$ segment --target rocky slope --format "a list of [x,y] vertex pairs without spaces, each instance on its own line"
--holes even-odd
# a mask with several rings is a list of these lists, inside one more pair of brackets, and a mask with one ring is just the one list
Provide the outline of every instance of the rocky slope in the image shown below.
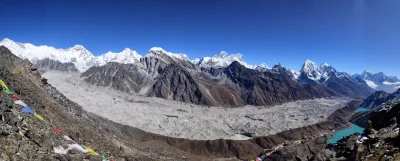
[[400,139],[398,130],[400,126],[400,122],[397,120],[400,120],[400,102],[398,99],[393,101],[387,102],[379,107],[378,106],[378,110],[373,110],[368,120],[367,127],[361,135],[367,138],[363,143],[356,143],[355,139],[359,137],[360,135],[353,136],[345,138],[341,141],[341,146],[348,145],[346,146],[350,148],[341,148],[337,146],[331,146],[336,149],[341,149],[343,155],[346,156],[345,154],[352,154],[351,156],[347,155],[347,158],[355,160],[362,160],[369,161],[382,160],[393,161],[400,160],[400,150],[399,152]]
[[386,102],[388,100],[386,99],[389,95],[390,94],[383,91],[377,91],[375,92],[366,98],[360,106],[364,108],[373,109],[376,107],[377,107]]
[[381,110],[382,107],[388,105],[392,104],[399,99],[400,99],[400,89],[395,92],[391,93],[390,94],[385,92],[381,91],[376,92],[365,99],[361,105],[361,107],[369,108],[371,109],[370,111],[360,112],[355,114],[350,120],[355,124],[361,127],[366,128],[368,125],[368,121],[369,119],[375,111]]
[[148,81],[151,81],[151,78],[148,77],[149,74],[141,70],[138,66],[131,64],[108,63],[104,66],[100,67],[93,67],[88,70],[81,75],[88,83],[93,84],[99,86],[104,86],[113,88],[121,91],[128,92],[134,91],[135,92],[139,92],[142,87],[145,86]]
[[53,60],[48,58],[44,58],[46,59],[39,60],[35,63],[35,67],[39,69],[40,70],[56,70],[61,71],[74,72],[78,72],[78,70],[76,69],[74,64],[69,62],[70,63],[61,63],[61,62],[57,60]]
[[195,81],[191,76],[189,72],[188,72],[178,65],[170,64],[165,68],[155,83],[150,91],[149,96],[154,96],[164,98],[172,98],[173,100],[177,100],[185,102],[193,103],[197,104],[210,105],[210,102],[206,100],[205,96],[203,95]]

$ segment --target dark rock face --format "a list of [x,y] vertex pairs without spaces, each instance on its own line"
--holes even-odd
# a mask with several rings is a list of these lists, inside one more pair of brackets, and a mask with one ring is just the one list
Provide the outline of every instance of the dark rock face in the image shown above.
[[246,68],[237,62],[234,62],[224,70],[229,79],[240,87],[242,91],[242,98],[247,104],[256,105],[268,105],[286,102],[295,100],[315,98],[326,97],[332,96],[336,94],[321,86],[303,85],[293,80],[287,75],[268,72],[263,73],[258,71]]
[[222,68],[212,68],[214,67],[204,68],[202,66],[201,71],[209,74],[215,77],[223,75],[224,69]]
[[369,120],[371,123],[371,127],[376,130],[380,130],[381,129],[389,126],[394,123],[392,119],[396,118],[397,114],[400,113],[400,104],[398,104],[390,108],[390,105],[381,107],[382,109],[383,110],[378,110],[373,113],[369,119]]
[[374,108],[379,106],[387,101],[387,99],[386,99],[389,95],[390,94],[383,91],[376,91],[365,99],[361,105],[361,107],[370,109],[374,109]]
[[147,96],[154,96],[164,98],[171,98],[175,100],[197,104],[210,105],[210,102],[208,102],[200,90],[199,87],[191,76],[186,70],[179,66],[173,64],[169,64],[163,71],[153,86],[151,91]]
[[271,68],[273,69],[267,70],[264,71],[268,71],[274,73],[281,74],[289,76],[289,78],[295,79],[294,78],[294,76],[292,72],[286,68],[282,66],[282,65],[278,63],[278,64],[275,65]]
[[104,66],[100,67],[94,67],[90,68],[80,76],[84,77],[85,82],[99,86],[111,87],[117,90],[128,92],[132,91],[139,92],[143,85],[145,85],[149,80],[148,74],[143,72],[141,73],[138,71],[140,70],[137,65],[131,64],[121,64],[113,62],[112,63],[108,63]]
[[38,60],[35,65],[36,68],[42,70],[54,70],[63,71],[74,72],[78,72],[78,70],[76,69],[74,64],[70,62],[68,63],[62,63],[57,60],[53,60],[46,58],[47,59]]
[[167,63],[161,59],[153,57],[144,57],[140,59],[140,63],[143,64],[144,68],[144,69],[148,74],[152,74],[154,75],[162,73],[162,70],[169,64]]

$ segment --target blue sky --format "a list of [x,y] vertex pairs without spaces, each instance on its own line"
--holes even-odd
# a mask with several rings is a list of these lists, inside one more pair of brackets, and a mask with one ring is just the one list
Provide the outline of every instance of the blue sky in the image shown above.
[[125,46],[135,50],[144,55],[152,46],[159,46],[168,51],[185,53],[192,59],[197,57],[212,56],[223,50],[229,53],[242,53],[247,63],[252,64],[258,64],[265,62],[271,66],[278,62],[290,68],[299,69],[307,57],[319,64],[326,62],[339,70],[351,73],[361,72],[365,69],[377,72],[382,71],[390,75],[400,76],[400,8],[400,1],[396,0],[375,1],[361,0],[337,0],[333,1],[317,0],[298,1],[276,0],[192,0],[188,1],[178,0],[113,1],[57,0],[0,0],[0,39],[7,37],[17,42],[28,42],[38,45],[46,44],[60,48],[67,48],[77,44],[82,44],[96,55],[102,54],[110,50],[116,52],[122,51]]

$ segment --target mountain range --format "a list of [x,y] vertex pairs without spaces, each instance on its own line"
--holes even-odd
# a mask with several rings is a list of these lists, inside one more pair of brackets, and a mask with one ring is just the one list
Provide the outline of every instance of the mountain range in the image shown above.
[[400,82],[397,78],[378,73],[374,74],[365,72],[361,75],[351,75],[345,72],[340,72],[326,63],[319,66],[307,59],[299,70],[287,69],[279,63],[270,68],[264,63],[260,65],[249,65],[242,58],[242,54],[228,54],[223,51],[212,57],[190,60],[186,54],[168,52],[159,47],[152,47],[144,57],[127,47],[120,53],[108,52],[99,56],[95,56],[81,45],[66,49],[58,49],[47,46],[37,46],[27,43],[18,43],[6,38],[0,42],[18,57],[30,60],[38,68],[42,69],[81,72],[85,81],[92,84],[109,87],[126,92],[136,92],[142,95],[159,97],[192,103],[207,105],[241,106],[246,104],[257,105],[271,105],[296,100],[335,96],[358,97],[365,97],[377,90],[377,85],[396,84]]
[[360,75],[361,74],[356,74],[351,77],[355,78],[359,78],[365,80],[368,85],[372,88],[376,90],[380,90],[385,91],[390,93],[395,91],[400,88],[400,80],[395,76],[388,76],[382,72],[374,73],[369,71],[365,71]]
[[[109,62],[117,62],[123,64],[137,63],[142,56],[135,51],[128,48],[126,48],[122,51],[118,53],[112,52],[110,51],[104,54],[95,57],[91,52],[81,45],[76,45],[73,47],[66,49],[56,49],[55,47],[43,45],[38,46],[28,43],[21,43],[5,38],[0,43],[2,45],[8,48],[20,58],[27,59],[36,64],[40,60],[47,58],[51,60],[58,61],[61,63],[73,63],[78,71],[83,72],[94,66],[102,66]],[[226,67],[234,61],[237,61],[249,68],[255,69],[256,68],[263,69],[269,67],[264,63],[258,66],[256,65],[249,65],[243,61],[241,54],[233,54],[229,55],[224,51],[221,52],[213,57],[206,57],[199,59],[189,60],[186,54],[168,52],[159,47],[153,47],[148,52],[146,56],[156,56],[162,53],[167,55],[174,59],[187,60],[204,67],[210,66],[217,67]]]

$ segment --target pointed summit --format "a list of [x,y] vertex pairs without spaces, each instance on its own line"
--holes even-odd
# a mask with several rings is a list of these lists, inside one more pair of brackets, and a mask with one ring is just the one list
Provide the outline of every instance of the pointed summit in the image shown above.
[[154,47],[150,48],[151,49],[147,52],[149,53],[153,53],[158,54],[166,53],[166,52],[163,48],[159,47]]
[[228,56],[227,52],[223,51],[221,51],[221,52],[213,57],[218,58],[224,58]]
[[0,40],[0,43],[13,42],[14,42],[14,41],[8,38],[4,38],[1,42]]
[[132,50],[131,49],[126,47],[127,48],[123,48],[125,49],[121,52],[132,52]]
[[319,72],[319,69],[315,62],[312,61],[308,59],[306,59],[300,71],[305,72],[315,72],[313,71]]
[[88,53],[88,50],[82,45],[77,44],[72,47],[67,49],[67,50],[74,51],[85,51],[85,53]]

